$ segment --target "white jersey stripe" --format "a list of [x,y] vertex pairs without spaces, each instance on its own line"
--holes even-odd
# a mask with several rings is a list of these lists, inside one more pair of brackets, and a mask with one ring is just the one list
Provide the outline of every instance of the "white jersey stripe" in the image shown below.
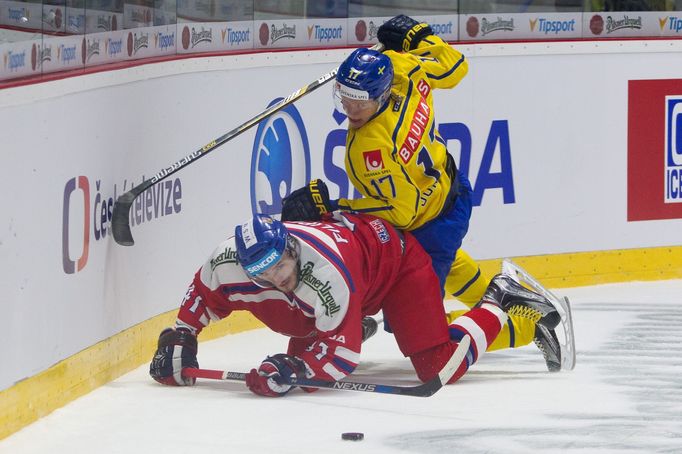
[[335,367],[334,367],[332,363],[326,363],[322,368],[323,370],[335,380],[337,381],[343,379],[341,378],[347,377],[345,373],[340,371]]
[[[258,303],[265,303],[269,300],[282,300],[282,293],[275,289],[271,290],[263,290],[256,293],[243,293],[235,292],[230,294],[229,299],[231,301],[239,302]],[[294,303],[290,302],[290,305],[294,305]]]
[[480,357],[486,350],[488,345],[487,344],[485,333],[477,323],[466,315],[462,315],[454,321],[453,325],[462,327],[465,331],[469,333],[476,348],[477,354]]
[[337,346],[334,352],[337,357],[344,359],[354,364],[358,364],[360,360],[360,354],[349,349],[341,346]]
[[[208,315],[211,321],[217,321],[221,319],[218,315],[213,312],[210,308],[206,306],[205,309],[205,311]],[[205,316],[202,315],[202,321],[205,320]],[[205,326],[208,325],[208,319],[205,324]]]
[[312,227],[300,224],[292,224],[286,223],[287,228],[293,232],[300,231],[304,232],[316,238],[325,244],[328,248],[332,250],[339,256],[341,255],[335,241],[328,235],[324,233],[317,228]]

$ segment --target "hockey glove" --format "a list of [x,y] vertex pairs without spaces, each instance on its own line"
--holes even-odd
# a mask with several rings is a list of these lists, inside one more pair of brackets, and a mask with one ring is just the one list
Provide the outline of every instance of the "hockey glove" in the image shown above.
[[398,15],[389,20],[379,27],[377,34],[378,40],[384,45],[386,49],[397,51],[409,51],[415,49],[420,41],[425,37],[433,34],[431,27],[426,23],[419,23],[413,19],[405,15]]
[[305,186],[294,191],[287,197],[283,200],[281,221],[319,221],[322,215],[338,209],[338,202],[330,200],[328,190],[326,184],[321,180],[317,179],[312,181]]
[[258,369],[252,369],[246,377],[246,385],[255,394],[271,397],[281,397],[291,390],[294,386],[282,383],[283,377],[298,378],[305,377],[305,364],[301,359],[284,354],[278,354],[268,357],[262,362]]
[[196,356],[198,347],[196,336],[192,334],[189,330],[181,328],[177,329],[167,328],[159,335],[158,346],[154,357],[150,365],[150,376],[160,383],[173,386],[190,386],[195,384],[196,378],[182,377],[182,368],[186,367],[199,368]]

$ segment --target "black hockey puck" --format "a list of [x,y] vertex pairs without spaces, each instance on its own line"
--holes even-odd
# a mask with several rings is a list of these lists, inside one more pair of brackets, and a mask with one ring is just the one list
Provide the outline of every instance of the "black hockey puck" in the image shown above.
[[364,439],[364,435],[363,433],[355,432],[350,432],[346,433],[342,433],[342,440],[360,441]]

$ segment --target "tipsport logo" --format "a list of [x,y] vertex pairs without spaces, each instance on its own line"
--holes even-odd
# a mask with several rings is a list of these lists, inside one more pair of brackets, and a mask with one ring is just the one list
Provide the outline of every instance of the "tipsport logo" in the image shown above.
[[[251,163],[251,179],[250,188],[252,212],[273,215],[281,213],[282,200],[294,190],[306,184],[310,179],[310,154],[309,143],[304,124],[299,111],[291,104],[260,123],[254,141]],[[272,101],[268,107],[273,105],[283,98],[279,98]]]
[[[111,234],[111,221],[114,203],[118,196],[118,187],[114,184],[112,197],[104,192],[101,180],[96,180],[93,188],[87,176],[79,176],[70,179],[65,183],[63,197],[62,249],[63,269],[66,274],[73,274],[81,271],[86,267],[93,242],[99,242]],[[131,207],[130,214],[130,223],[131,227],[166,216],[179,213],[181,209],[182,186],[180,178],[175,178],[159,182],[138,196]],[[136,184],[124,182],[123,193]],[[94,189],[94,199],[91,195]]]
[[665,100],[665,115],[666,121],[665,142],[664,199],[664,203],[682,203],[682,96],[667,96]]

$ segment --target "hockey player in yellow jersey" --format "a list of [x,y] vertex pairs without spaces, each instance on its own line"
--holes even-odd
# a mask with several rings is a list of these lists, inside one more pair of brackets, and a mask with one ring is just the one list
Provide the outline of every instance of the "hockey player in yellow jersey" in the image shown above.
[[[457,167],[437,129],[433,108],[433,89],[450,89],[457,85],[468,72],[468,62],[461,53],[432,33],[430,26],[400,14],[379,27],[378,38],[385,48],[383,52],[362,48],[356,50],[339,66],[333,92],[337,110],[347,115],[349,125],[346,143],[345,165],[347,173],[355,188],[362,194],[361,198],[331,200],[324,182],[317,180],[295,191],[283,201],[282,220],[317,220],[322,213],[339,209],[372,214],[388,221],[399,229],[411,231],[432,259],[432,264],[446,295],[451,295],[471,308],[481,299],[490,281],[481,274],[479,266],[460,246],[467,232],[472,209],[471,198],[472,189],[467,177]],[[535,341],[543,352],[549,369],[555,371],[560,363],[559,345],[554,333],[538,326],[528,314],[510,315],[507,325],[489,349],[519,347]]]

